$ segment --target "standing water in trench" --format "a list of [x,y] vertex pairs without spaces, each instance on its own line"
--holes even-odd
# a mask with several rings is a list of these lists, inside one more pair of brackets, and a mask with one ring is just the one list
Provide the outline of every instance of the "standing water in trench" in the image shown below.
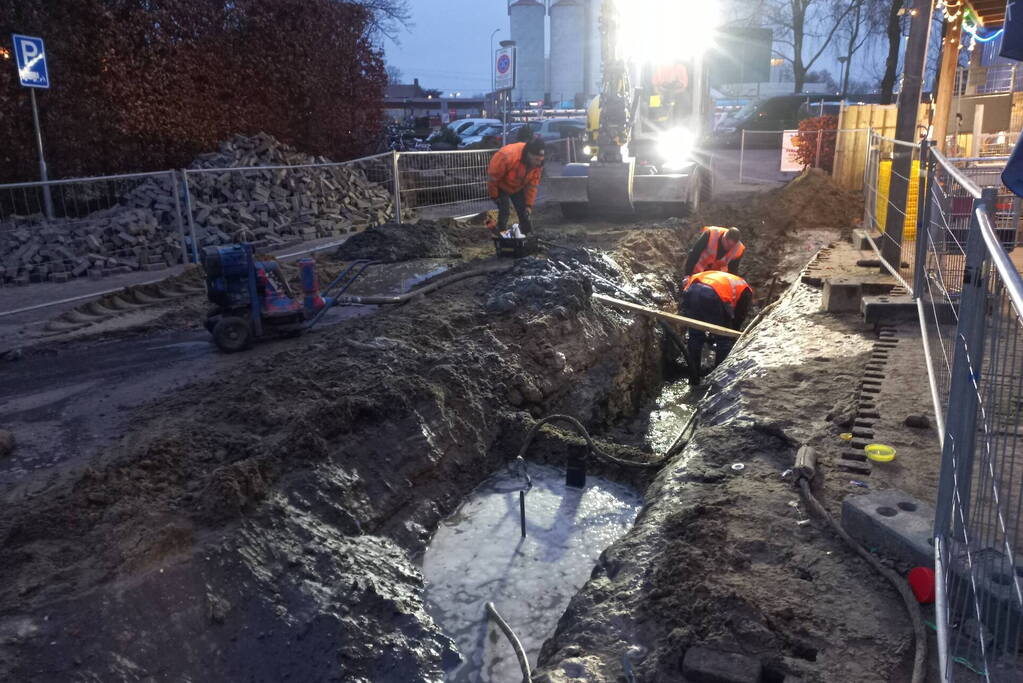
[[521,537],[519,492],[527,485],[520,467],[516,464],[494,475],[478,487],[452,516],[442,521],[423,558],[427,609],[445,632],[455,640],[464,661],[447,675],[450,682],[521,680],[520,668],[510,642],[488,618],[484,605],[490,600],[516,633],[533,667],[542,644],[553,632],[570,599],[587,580],[600,553],[631,528],[643,500],[629,487],[590,476],[583,491],[565,486],[565,470],[528,463],[527,467],[533,485],[526,495],[526,538]]

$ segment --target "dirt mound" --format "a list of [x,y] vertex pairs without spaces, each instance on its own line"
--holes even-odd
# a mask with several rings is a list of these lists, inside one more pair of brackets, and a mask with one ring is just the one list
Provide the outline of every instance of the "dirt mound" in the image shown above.
[[459,250],[453,245],[444,227],[439,223],[431,221],[421,221],[414,224],[400,224],[390,223],[372,227],[351,237],[342,244],[335,253],[335,259],[347,261],[361,259],[367,259],[384,262],[394,262],[422,258],[443,258],[460,256]]
[[825,173],[816,169],[809,169],[781,188],[757,195],[747,193],[723,195],[702,206],[698,218],[704,224],[741,227],[763,227],[761,238],[767,233],[783,233],[802,229],[823,228],[850,229],[860,221],[863,211],[863,199],[861,195],[841,188]]

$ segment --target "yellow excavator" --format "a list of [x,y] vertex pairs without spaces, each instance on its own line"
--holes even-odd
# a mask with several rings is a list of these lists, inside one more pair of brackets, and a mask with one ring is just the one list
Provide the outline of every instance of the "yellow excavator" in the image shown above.
[[570,219],[592,215],[628,214],[645,205],[680,214],[695,208],[713,192],[709,160],[698,148],[709,126],[711,108],[703,54],[710,46],[715,26],[707,7],[715,2],[698,4],[695,0],[603,0],[600,23],[602,71],[600,94],[588,106],[588,136],[582,152],[588,162],[567,164],[560,176],[545,179],[550,198],[560,203],[564,215]]

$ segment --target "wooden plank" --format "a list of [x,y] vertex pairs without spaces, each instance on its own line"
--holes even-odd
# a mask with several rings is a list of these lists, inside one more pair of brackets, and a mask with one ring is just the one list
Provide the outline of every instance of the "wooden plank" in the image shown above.
[[665,312],[608,296],[594,293],[591,298],[614,307],[627,310],[651,317],[689,327],[720,336],[736,338],[741,337],[741,332],[731,329],[707,323],[697,320]]

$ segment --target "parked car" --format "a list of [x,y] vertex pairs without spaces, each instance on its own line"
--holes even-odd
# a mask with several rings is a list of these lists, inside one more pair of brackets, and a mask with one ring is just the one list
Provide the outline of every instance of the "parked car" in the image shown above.
[[501,124],[485,124],[480,127],[472,129],[470,134],[462,136],[462,140],[459,144],[459,148],[477,148],[481,147],[481,143],[488,139],[492,142],[499,141],[503,127]]
[[467,131],[480,127],[485,124],[494,125],[500,125],[501,121],[497,119],[481,118],[467,118],[454,121],[447,125],[460,137],[472,134]]
[[538,137],[548,142],[569,138],[583,138],[586,133],[586,120],[581,118],[566,118],[562,119],[548,119],[541,122],[534,122],[530,123]]

